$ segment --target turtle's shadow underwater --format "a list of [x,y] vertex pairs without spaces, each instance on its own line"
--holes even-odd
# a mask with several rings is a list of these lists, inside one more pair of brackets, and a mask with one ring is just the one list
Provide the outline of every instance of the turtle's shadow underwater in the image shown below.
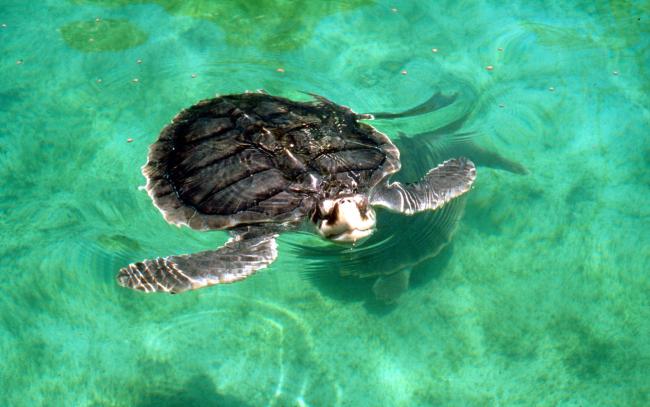
[[148,393],[139,394],[139,401],[134,405],[137,407],[183,407],[203,406],[207,405],[225,407],[246,407],[251,406],[246,401],[239,398],[218,392],[210,376],[206,374],[200,374],[191,378],[183,384],[176,383],[165,386],[162,385],[158,388]]
[[378,211],[378,221],[382,226],[374,235],[357,247],[347,248],[329,244],[321,244],[313,238],[304,238],[294,241],[289,241],[296,255],[301,257],[305,265],[302,271],[303,276],[317,287],[323,294],[341,301],[363,301],[369,312],[384,314],[396,307],[400,298],[408,289],[420,286],[440,275],[450,259],[453,251],[450,244],[464,210],[466,201],[464,197],[447,204],[441,210],[405,217],[386,211]]
[[[324,295],[341,302],[363,302],[366,309],[369,313],[380,315],[387,314],[399,306],[399,298],[387,301],[377,297],[373,290],[375,279],[369,278],[360,278],[340,271],[341,263],[346,256],[342,253],[332,252],[328,255],[316,254],[310,250],[310,255],[319,256],[316,260],[312,259],[308,261],[309,266],[302,271],[302,275]],[[442,248],[438,254],[414,265],[408,269],[408,290],[416,292],[442,276],[454,253],[454,246],[451,242]],[[396,253],[391,255],[388,251],[375,253],[377,260],[398,259],[406,254],[396,249]],[[371,265],[356,264],[358,275],[372,275],[372,271],[377,271],[376,263]],[[425,247],[416,247],[410,246],[404,242],[404,249],[411,251],[414,255],[418,256],[418,250],[424,251],[429,249]],[[382,269],[389,276],[392,270],[390,264]],[[397,298],[402,294],[399,290],[402,284],[398,284],[398,289]],[[319,263],[318,267],[313,267],[313,263]],[[417,220],[413,224],[417,224]]]

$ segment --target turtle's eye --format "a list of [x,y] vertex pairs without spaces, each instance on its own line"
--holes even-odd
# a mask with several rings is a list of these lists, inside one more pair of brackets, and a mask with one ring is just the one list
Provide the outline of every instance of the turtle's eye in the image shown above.
[[317,205],[316,207],[311,214],[310,219],[312,223],[319,225],[320,221],[318,221],[322,218],[321,214],[320,209]]
[[339,202],[335,203],[331,211],[323,216],[323,220],[326,220],[329,224],[333,224],[337,222],[339,217]]
[[315,224],[320,228],[323,222],[331,224],[335,223],[338,219],[339,215],[339,202],[336,202],[332,204],[322,205],[317,205],[311,217],[311,221]]
[[355,200],[356,205],[358,209],[360,217],[365,220],[367,219],[369,215],[372,216],[372,211],[370,208],[368,200],[366,198],[357,196]]
[[362,201],[357,203],[357,206],[361,215],[361,216],[365,218],[367,213],[368,208],[368,204],[367,201],[363,200]]

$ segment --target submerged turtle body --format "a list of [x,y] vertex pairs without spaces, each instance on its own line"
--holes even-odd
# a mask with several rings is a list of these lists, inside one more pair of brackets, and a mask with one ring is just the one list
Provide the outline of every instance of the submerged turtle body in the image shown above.
[[[331,241],[354,243],[371,235],[375,229],[376,216],[373,207],[378,206],[406,215],[437,209],[469,190],[476,176],[474,163],[463,157],[449,159],[426,173],[419,181],[411,183],[390,182],[390,176],[401,168],[399,151],[387,136],[359,120],[374,118],[371,114],[361,115],[314,94],[315,101],[298,102],[260,92],[223,96],[201,102],[179,113],[161,133],[158,140],[150,147],[148,161],[143,168],[149,195],[168,222],[201,230],[230,230],[232,237],[223,247],[194,254],[170,256],[133,263],[121,269],[118,275],[118,284],[146,292],[162,291],[172,293],[240,280],[269,265],[277,257],[276,238],[281,232],[306,228]],[[442,107],[454,100],[437,94],[424,104],[398,115],[379,112],[378,117],[390,118],[414,115]]]
[[358,121],[358,116],[349,109],[321,99],[318,103],[295,102],[288,99],[257,93],[224,96],[204,101],[180,113],[162,132],[158,140],[150,149],[149,160],[142,171],[148,179],[147,189],[154,202],[170,223],[189,226],[195,229],[222,229],[261,223],[298,224],[315,211],[320,201],[343,195],[366,194],[388,175],[400,169],[399,152],[387,137],[370,126]]

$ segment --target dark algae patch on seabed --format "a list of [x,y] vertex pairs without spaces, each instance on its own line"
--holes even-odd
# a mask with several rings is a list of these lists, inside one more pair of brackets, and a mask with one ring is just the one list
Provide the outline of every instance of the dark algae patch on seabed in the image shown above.
[[61,27],[61,34],[68,45],[78,50],[86,52],[113,51],[120,51],[143,44],[147,39],[147,34],[132,23],[127,20],[119,19],[98,19],[91,21],[81,21],[73,22]]
[[78,4],[93,4],[108,7],[115,7],[139,4],[157,4],[172,14],[207,20],[219,26],[225,33],[227,41],[234,46],[251,46],[270,51],[290,51],[306,44],[312,36],[318,22],[330,15],[374,4],[374,0],[343,0],[325,1],[303,0],[256,0],[252,1],[232,0],[190,0],[181,2],[172,0],[73,0]]

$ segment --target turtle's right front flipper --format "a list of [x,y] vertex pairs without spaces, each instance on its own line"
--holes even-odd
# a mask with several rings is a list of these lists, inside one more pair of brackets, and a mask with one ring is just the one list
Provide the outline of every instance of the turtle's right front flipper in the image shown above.
[[465,158],[461,158],[448,160],[431,170],[418,182],[407,184],[395,182],[378,185],[371,195],[369,202],[373,205],[381,206],[393,211],[409,215],[428,210],[435,210],[441,207],[446,203],[470,190],[476,176],[476,170],[473,162]]
[[367,118],[371,117],[377,119],[391,119],[407,117],[425,114],[438,110],[447,106],[454,102],[458,96],[457,92],[451,95],[445,95],[440,92],[437,92],[424,102],[410,109],[398,113],[380,112],[371,113],[360,115],[363,118]]
[[216,284],[229,283],[244,279],[259,270],[265,268],[277,258],[276,234],[263,234],[252,237],[244,235],[238,235],[216,250],[199,252],[194,254],[171,256],[146,260],[128,265],[120,270],[117,277],[118,283],[122,286],[146,292],[161,292],[176,293],[201,288]]

